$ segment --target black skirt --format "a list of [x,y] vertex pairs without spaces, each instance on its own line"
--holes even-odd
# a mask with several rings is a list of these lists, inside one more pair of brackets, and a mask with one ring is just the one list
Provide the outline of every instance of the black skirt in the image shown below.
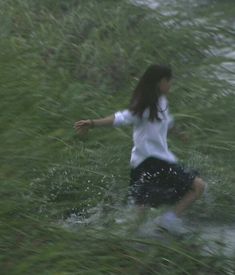
[[140,205],[147,205],[152,207],[156,207],[160,205],[165,203],[170,204],[174,203],[180,199],[192,188],[192,184],[196,176],[200,174],[196,171],[187,169],[181,165],[176,163],[169,163],[163,160],[158,159],[153,157],[148,157],[150,158],[145,159],[142,163],[135,168],[131,170],[130,183],[129,198],[133,200],[135,204]]

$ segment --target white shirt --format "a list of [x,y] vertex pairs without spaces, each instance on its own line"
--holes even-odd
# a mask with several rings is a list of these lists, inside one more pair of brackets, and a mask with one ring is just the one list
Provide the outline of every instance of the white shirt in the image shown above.
[[162,121],[154,120],[153,122],[149,120],[149,109],[147,108],[144,112],[142,118],[132,114],[132,112],[128,110],[119,111],[115,113],[115,117],[113,125],[117,127],[123,125],[133,125],[133,139],[134,145],[132,149],[130,164],[133,168],[138,166],[142,161],[151,156],[167,161],[171,163],[176,163],[177,159],[175,155],[168,149],[167,140],[167,135],[168,129],[172,127],[173,123],[173,118],[170,114],[168,108],[168,102],[166,96],[162,96],[159,98],[158,109],[158,116]]

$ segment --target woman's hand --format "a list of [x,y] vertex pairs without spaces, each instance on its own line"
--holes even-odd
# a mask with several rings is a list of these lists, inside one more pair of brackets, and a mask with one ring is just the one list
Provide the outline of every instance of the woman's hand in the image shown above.
[[188,134],[184,132],[180,132],[178,135],[179,139],[184,143],[189,143],[190,139],[189,135]]
[[75,122],[74,127],[77,132],[79,136],[83,136],[87,134],[88,130],[92,127],[93,127],[94,124],[92,120],[82,120]]
[[190,139],[189,135],[185,132],[183,131],[178,127],[175,126],[173,127],[168,131],[171,133],[172,133],[176,136],[181,140],[181,142],[185,143],[189,143]]
[[78,134],[78,135],[82,136],[86,135],[89,129],[95,127],[108,126],[112,126],[114,121],[114,115],[113,115],[103,118],[91,120],[82,120],[75,122],[74,127]]

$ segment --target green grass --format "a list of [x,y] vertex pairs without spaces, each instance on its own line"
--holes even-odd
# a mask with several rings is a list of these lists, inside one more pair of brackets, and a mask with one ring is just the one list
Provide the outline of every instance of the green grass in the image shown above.
[[[194,205],[187,215],[198,222],[205,220],[225,224],[231,224],[234,211],[234,119],[234,87],[224,79],[218,78],[218,72],[229,74],[222,66],[223,62],[234,62],[232,58],[213,54],[214,48],[223,49],[228,46],[232,52],[234,30],[227,25],[234,12],[234,6],[228,1],[215,1],[213,6],[198,5],[188,15],[185,1],[173,7],[179,14],[169,16],[161,14],[160,10],[152,10],[142,7],[134,6],[126,1],[39,1],[35,0],[13,1],[9,0],[0,2],[0,86],[1,106],[0,127],[0,175],[1,183],[0,262],[2,274],[199,274],[230,274],[232,269],[232,259],[218,254],[204,255],[200,253],[202,244],[198,238],[184,242],[172,240],[171,245],[165,245],[155,240],[145,240],[135,237],[136,223],[132,218],[128,224],[119,225],[114,222],[115,217],[126,216],[126,195],[129,178],[129,156],[131,148],[131,129],[93,129],[85,139],[79,139],[73,129],[74,121],[83,118],[95,118],[108,115],[127,106],[131,93],[139,77],[148,65],[155,62],[172,64],[175,76],[170,103],[177,122],[190,137],[189,144],[184,144],[172,136],[169,141],[171,148],[185,164],[197,168],[208,183],[208,194]],[[94,217],[89,224],[81,226],[74,224],[68,230],[59,224],[73,215],[76,221]],[[213,13],[222,9],[226,15],[219,13],[213,17]]]

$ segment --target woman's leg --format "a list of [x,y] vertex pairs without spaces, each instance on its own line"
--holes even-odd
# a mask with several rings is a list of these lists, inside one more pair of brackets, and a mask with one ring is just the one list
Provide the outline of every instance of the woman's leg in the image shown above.
[[179,234],[183,234],[187,233],[187,231],[183,226],[181,219],[178,218],[182,213],[185,210],[197,199],[201,196],[205,188],[205,184],[201,178],[197,177],[196,177],[192,185],[192,189],[187,193],[184,196],[176,205],[174,211],[169,211],[162,216],[158,219],[157,223],[162,227],[172,233],[177,235]]
[[193,182],[192,187],[192,189],[187,193],[185,195],[176,205],[174,211],[177,216],[179,216],[196,200],[203,194],[206,185],[205,183],[200,177],[196,177]]

